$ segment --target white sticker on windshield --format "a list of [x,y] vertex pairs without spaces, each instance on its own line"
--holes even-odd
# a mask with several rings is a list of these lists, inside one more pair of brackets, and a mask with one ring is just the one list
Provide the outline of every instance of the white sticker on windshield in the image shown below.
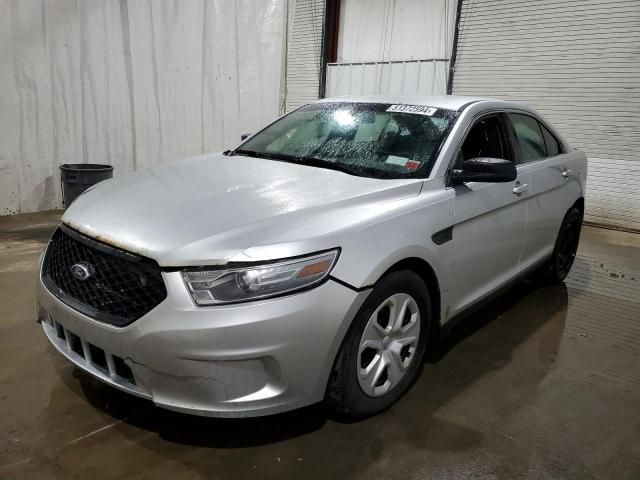
[[390,112],[396,112],[416,114],[423,115],[432,116],[437,110],[437,108],[425,106],[417,105],[392,105],[385,111]]
[[408,158],[391,155],[388,155],[387,160],[386,158],[385,163],[387,163],[404,167],[407,163],[409,160]]

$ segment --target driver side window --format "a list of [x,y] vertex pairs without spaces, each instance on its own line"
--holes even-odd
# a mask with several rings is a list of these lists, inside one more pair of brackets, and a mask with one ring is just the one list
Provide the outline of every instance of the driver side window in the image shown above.
[[460,162],[458,166],[462,167],[461,163],[470,159],[483,157],[496,158],[511,160],[503,125],[498,115],[492,115],[482,118],[476,122],[468,133],[462,145],[456,161]]

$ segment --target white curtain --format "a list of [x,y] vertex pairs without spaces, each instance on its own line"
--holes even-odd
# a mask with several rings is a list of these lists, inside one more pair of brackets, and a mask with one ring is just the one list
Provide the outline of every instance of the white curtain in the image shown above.
[[450,58],[454,28],[457,0],[342,0],[340,14],[340,29],[338,43],[338,63],[373,62],[413,60],[442,59]]
[[237,143],[241,133],[252,131],[276,117],[280,110],[287,0],[0,0],[0,215],[43,210],[61,206],[58,165],[65,163],[107,163],[114,166],[116,175],[147,166],[230,147]]
[[414,95],[422,95],[445,94],[447,87],[448,61],[432,60],[424,61],[390,62],[335,64],[328,65],[327,74],[327,97],[354,95],[395,94]]
[[329,96],[372,94],[446,94],[449,64],[452,47],[457,0],[341,0],[337,63],[327,66],[327,92]]

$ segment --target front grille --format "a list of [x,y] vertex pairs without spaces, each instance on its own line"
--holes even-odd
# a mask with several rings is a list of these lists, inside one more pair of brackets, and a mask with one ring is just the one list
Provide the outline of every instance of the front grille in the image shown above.
[[165,299],[167,294],[159,266],[153,260],[118,249],[84,236],[62,224],[51,237],[44,259],[42,270],[42,279],[45,286],[64,303],[96,320],[120,327],[128,325],[152,309]]
[[89,366],[94,368],[117,382],[121,384],[131,384],[127,386],[136,386],[136,382],[131,369],[122,358],[105,351],[103,349],[85,341],[75,334],[65,328],[60,324],[47,316],[44,321],[46,325],[53,327],[56,337],[62,341],[57,343],[58,348],[75,353],[76,357],[76,362],[83,366]]

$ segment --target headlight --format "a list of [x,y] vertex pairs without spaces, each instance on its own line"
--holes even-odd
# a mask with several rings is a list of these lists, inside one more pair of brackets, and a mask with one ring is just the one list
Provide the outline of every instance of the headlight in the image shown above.
[[338,255],[338,249],[305,257],[254,266],[230,269],[182,271],[185,284],[197,305],[209,305],[248,301],[287,293],[302,289],[317,284],[327,277],[334,265]]

